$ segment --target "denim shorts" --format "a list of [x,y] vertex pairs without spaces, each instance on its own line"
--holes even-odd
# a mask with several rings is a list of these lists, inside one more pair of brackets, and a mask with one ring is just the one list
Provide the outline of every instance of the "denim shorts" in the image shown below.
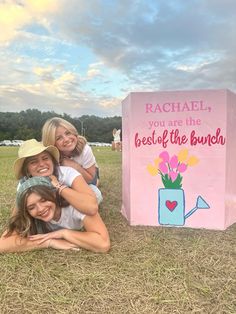
[[97,180],[100,178],[99,173],[99,169],[97,166],[96,169],[95,175],[92,181],[89,182],[89,184],[97,185]]

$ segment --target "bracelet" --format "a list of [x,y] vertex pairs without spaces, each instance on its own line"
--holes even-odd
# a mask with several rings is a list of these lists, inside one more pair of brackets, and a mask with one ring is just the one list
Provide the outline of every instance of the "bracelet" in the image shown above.
[[60,188],[63,184],[64,183],[59,182],[54,186],[58,191]]
[[64,189],[68,187],[69,186],[63,185],[61,185],[58,190],[59,195],[61,195],[61,193]]

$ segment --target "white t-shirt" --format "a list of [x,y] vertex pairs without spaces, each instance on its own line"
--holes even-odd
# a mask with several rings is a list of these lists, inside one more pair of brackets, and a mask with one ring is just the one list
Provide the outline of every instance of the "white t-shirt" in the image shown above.
[[115,132],[114,137],[114,142],[120,142],[120,136],[121,130],[119,129]]
[[72,186],[72,184],[76,177],[81,175],[78,171],[71,167],[63,166],[59,166],[58,169],[58,180],[59,182],[64,184],[70,187]]
[[[73,168],[64,166],[60,166],[58,170],[59,181],[64,184],[70,187],[71,187],[74,180],[78,175],[81,175],[78,171]],[[100,204],[101,203],[103,199],[101,191],[98,188],[98,187],[92,184],[89,184],[89,187],[92,189],[96,196],[98,204]]]
[[72,159],[82,166],[85,169],[87,169],[94,165],[97,167],[97,165],[96,160],[91,148],[88,144],[86,144],[83,149],[83,150],[80,155],[73,156]]
[[69,206],[62,208],[61,209],[61,216],[59,220],[57,221],[51,220],[50,222],[46,223],[50,230],[55,231],[53,230],[58,230],[64,228],[66,229],[79,230],[83,227],[83,220],[85,217],[85,215],[81,213],[73,207],[70,204]]

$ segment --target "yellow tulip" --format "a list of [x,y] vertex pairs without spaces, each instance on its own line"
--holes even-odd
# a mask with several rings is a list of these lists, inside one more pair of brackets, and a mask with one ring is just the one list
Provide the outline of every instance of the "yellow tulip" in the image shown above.
[[162,158],[159,158],[159,157],[155,159],[154,162],[155,167],[158,168],[160,162],[162,162]]
[[198,158],[194,156],[190,156],[190,157],[187,162],[187,165],[190,166],[195,166],[199,161],[199,159]]
[[185,162],[187,160],[188,154],[188,149],[184,148],[179,152],[178,157],[178,161],[181,163]]
[[158,169],[152,165],[150,164],[148,164],[147,167],[148,172],[153,176],[156,176],[158,173]]

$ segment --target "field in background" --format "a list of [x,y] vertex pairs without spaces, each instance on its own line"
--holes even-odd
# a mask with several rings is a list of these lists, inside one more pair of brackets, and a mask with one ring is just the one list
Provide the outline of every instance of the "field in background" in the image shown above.
[[[214,231],[174,228],[130,227],[120,213],[121,201],[121,154],[106,147],[93,147],[100,168],[101,176],[101,188],[104,198],[100,211],[110,232],[112,244],[111,250],[107,255],[97,254],[83,250],[78,252],[58,251],[52,249],[16,254],[0,254],[0,314],[13,313],[48,313],[52,314],[77,313],[95,314],[156,313],[161,314],[186,313],[236,313],[236,224],[224,231]],[[9,214],[9,210],[14,204],[16,181],[13,174],[12,167],[18,148],[14,147],[0,147],[0,227],[1,231]]]

